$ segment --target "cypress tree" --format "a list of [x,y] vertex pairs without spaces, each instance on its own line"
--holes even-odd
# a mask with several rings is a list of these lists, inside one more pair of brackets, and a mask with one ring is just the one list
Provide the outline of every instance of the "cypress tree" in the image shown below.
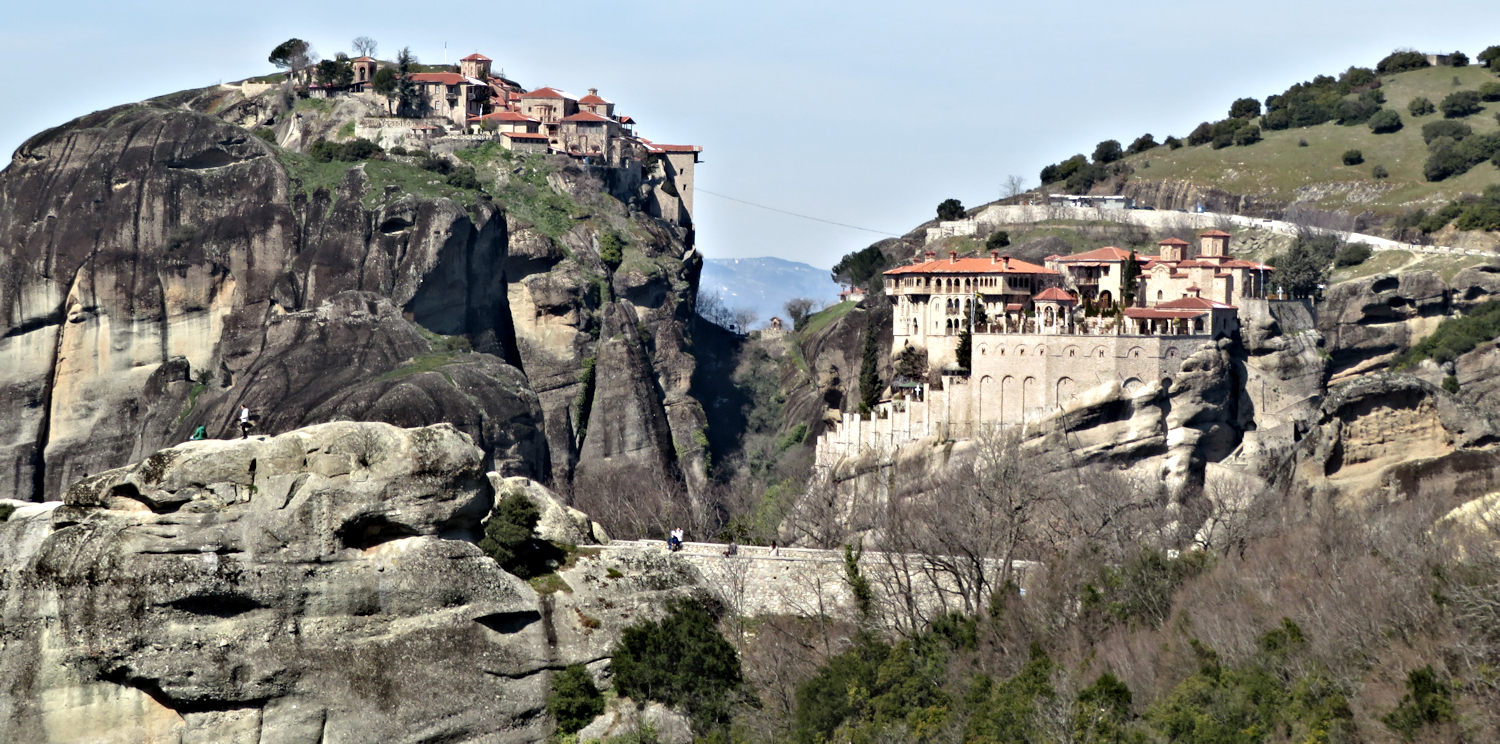
[[876,320],[873,314],[868,317],[865,333],[859,382],[860,392],[859,412],[867,415],[878,403],[882,386],[878,372],[879,356],[879,345],[876,328]]

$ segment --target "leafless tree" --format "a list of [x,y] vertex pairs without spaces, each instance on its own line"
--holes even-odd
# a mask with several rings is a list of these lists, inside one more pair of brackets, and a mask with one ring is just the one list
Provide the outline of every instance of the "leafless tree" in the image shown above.
[[571,487],[569,504],[588,514],[608,531],[612,537],[626,539],[664,539],[674,527],[687,529],[689,540],[701,540],[712,535],[717,529],[700,510],[694,508],[684,484],[679,480],[667,478],[636,468],[615,468],[602,473],[580,472]]
[[1017,175],[1008,175],[1004,183],[1003,192],[1005,198],[1013,198],[1025,192],[1025,187],[1026,181],[1024,177]]
[[743,333],[748,332],[753,325],[759,321],[759,315],[755,310],[743,307],[733,309],[732,316],[733,329]]
[[373,38],[366,36],[358,36],[350,43],[354,53],[359,56],[367,56],[372,58],[376,55],[378,47],[377,43]]
[[696,308],[698,315],[708,321],[727,329],[734,321],[733,313],[724,302],[721,294],[717,291],[700,291],[697,297]]
[[816,310],[818,304],[816,300],[805,297],[798,297],[787,301],[783,307],[792,325],[793,329],[800,330],[808,317]]

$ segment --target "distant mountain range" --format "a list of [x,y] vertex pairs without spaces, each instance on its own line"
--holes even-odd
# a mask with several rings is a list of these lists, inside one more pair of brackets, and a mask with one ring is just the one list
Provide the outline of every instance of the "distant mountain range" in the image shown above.
[[718,292],[727,308],[752,308],[760,317],[754,328],[765,328],[772,316],[785,317],[784,305],[789,299],[807,297],[824,304],[834,304],[841,287],[830,279],[830,272],[807,264],[770,257],[737,259],[723,259],[705,258],[700,284],[700,293]]

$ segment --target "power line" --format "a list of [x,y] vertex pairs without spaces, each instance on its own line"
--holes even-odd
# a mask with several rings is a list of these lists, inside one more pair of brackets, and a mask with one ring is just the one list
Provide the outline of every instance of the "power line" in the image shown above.
[[705,190],[699,187],[695,187],[695,192],[708,194],[743,204],[804,219],[820,222],[837,226],[894,237],[903,237],[900,235],[878,230],[860,227],[796,213],[747,201]]

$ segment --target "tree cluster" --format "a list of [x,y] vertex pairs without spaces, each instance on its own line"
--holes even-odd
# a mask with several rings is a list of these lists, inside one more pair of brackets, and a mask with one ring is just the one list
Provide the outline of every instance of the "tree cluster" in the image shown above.
[[1413,70],[1426,68],[1431,66],[1424,54],[1410,49],[1395,50],[1377,64],[1376,72],[1383,75],[1392,74]]
[[1330,267],[1342,245],[1340,239],[1332,235],[1319,235],[1304,233],[1298,237],[1290,247],[1275,258],[1272,263],[1276,267],[1275,282],[1296,297],[1311,297],[1316,298],[1321,288],[1326,282]]
[[847,254],[831,269],[831,280],[837,283],[846,283],[853,286],[865,286],[892,266],[890,260],[882,249],[882,243],[876,243],[858,251]]
[[1465,173],[1486,160],[1500,158],[1500,133],[1474,134],[1472,127],[1465,123],[1451,120],[1431,122],[1423,127],[1423,137],[1431,154],[1424,165],[1424,175],[1428,181],[1434,182]]
[[661,621],[644,621],[624,629],[610,664],[616,691],[638,702],[654,701],[683,710],[691,717],[697,730],[703,733],[727,723],[745,683],[738,653],[718,631],[715,618],[701,602],[683,599],[671,602]]

